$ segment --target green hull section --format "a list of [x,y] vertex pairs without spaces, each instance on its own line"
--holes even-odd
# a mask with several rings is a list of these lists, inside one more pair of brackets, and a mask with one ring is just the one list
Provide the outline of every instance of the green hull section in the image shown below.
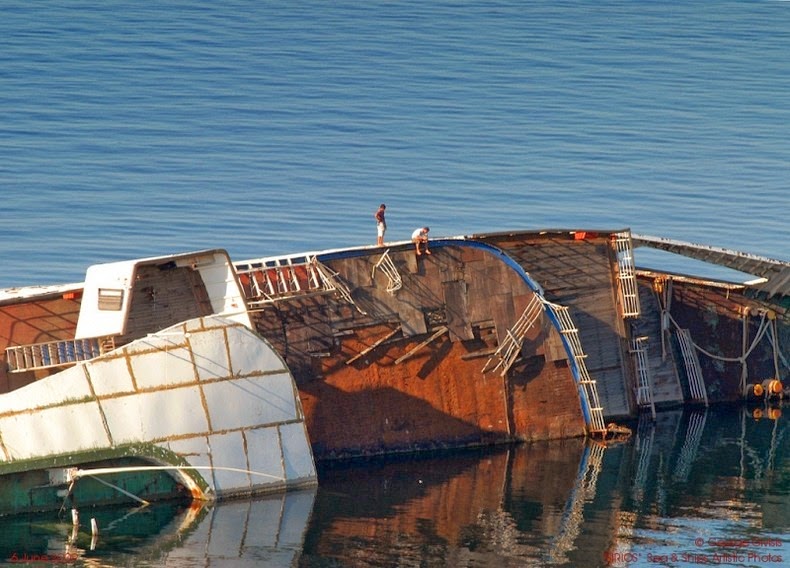
[[[66,479],[65,468],[51,468],[17,472],[0,476],[0,515],[11,515],[31,512],[88,507],[130,503],[139,504],[143,501],[180,500],[189,501],[193,498],[190,493],[175,477],[163,470],[135,471],[121,471],[96,477],[84,476],[72,483]],[[133,468],[153,465],[136,458],[117,458],[117,459],[80,463],[80,469],[109,468]]]

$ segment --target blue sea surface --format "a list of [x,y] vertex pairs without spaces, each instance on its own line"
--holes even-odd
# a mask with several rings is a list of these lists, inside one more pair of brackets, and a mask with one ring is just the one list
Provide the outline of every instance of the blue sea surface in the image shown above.
[[406,240],[415,226],[430,225],[436,237],[505,230],[554,228],[621,229],[734,249],[787,260],[790,163],[790,4],[779,2],[640,3],[622,1],[584,2],[226,2],[170,1],[151,3],[111,0],[101,3],[4,1],[0,13],[0,287],[81,281],[89,264],[220,246],[238,259],[375,243],[373,213],[380,202],[388,203],[388,241]]
[[[635,2],[622,0],[578,1],[259,1],[3,0],[0,9],[0,287],[80,282],[90,264],[219,247],[240,259],[376,243],[374,213],[380,202],[387,203],[388,241],[407,240],[415,227],[429,225],[435,237],[510,230],[567,229],[622,229],[790,260],[790,3],[775,1]],[[574,486],[535,488],[509,465],[544,459],[542,451],[520,446],[501,461],[496,453],[357,468],[323,477],[313,504],[240,502],[199,513],[143,538],[135,526],[153,511],[109,512],[95,552],[89,535],[80,534],[77,565],[172,565],[231,563],[235,565],[494,565],[656,566],[664,556],[694,554],[672,565],[693,566],[730,550],[720,543],[740,538],[783,558],[749,565],[780,566],[788,559],[788,476],[786,418],[759,419],[747,413],[708,421],[703,444],[683,432],[700,433],[685,415],[665,420],[667,434],[646,432],[584,471],[586,454],[567,446],[547,450],[548,480],[580,474]],[[6,556],[48,552],[62,558],[72,526],[61,518],[51,530],[36,519],[14,519],[0,543]],[[246,528],[273,523],[263,534]]]

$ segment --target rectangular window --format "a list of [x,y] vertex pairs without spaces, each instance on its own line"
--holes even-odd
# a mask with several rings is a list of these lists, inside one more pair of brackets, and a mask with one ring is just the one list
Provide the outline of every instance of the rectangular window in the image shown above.
[[118,311],[122,309],[123,295],[123,289],[114,289],[100,288],[98,291],[98,310],[114,311]]

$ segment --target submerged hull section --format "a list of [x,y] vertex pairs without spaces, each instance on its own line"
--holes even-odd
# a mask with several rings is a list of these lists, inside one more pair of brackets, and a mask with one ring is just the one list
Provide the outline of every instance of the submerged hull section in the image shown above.
[[[91,499],[80,486],[96,479],[116,481],[118,500],[162,498],[185,492],[192,497],[210,499],[277,490],[316,483],[315,467],[305,429],[304,417],[291,374],[277,353],[245,326],[217,316],[190,320],[43,379],[0,397],[0,491],[6,494],[2,504],[14,512],[42,506],[33,496],[47,486],[56,488],[61,501],[80,491],[87,501],[107,502],[104,488]],[[137,484],[140,495],[122,490],[119,479],[138,478],[149,474],[149,484]],[[164,472],[175,481],[167,483],[152,482]],[[46,475],[35,477],[21,473],[46,469]],[[9,484],[16,484],[18,495],[7,496]]]

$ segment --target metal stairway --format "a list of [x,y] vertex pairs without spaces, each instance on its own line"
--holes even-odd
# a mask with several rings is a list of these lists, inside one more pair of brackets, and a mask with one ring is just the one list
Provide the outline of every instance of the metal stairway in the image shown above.
[[85,338],[54,341],[26,345],[6,347],[6,361],[10,372],[18,372],[67,366],[73,364],[95,358],[107,351],[104,338]]
[[649,407],[651,412],[652,417],[655,421],[656,416],[655,405],[653,401],[652,390],[652,378],[650,374],[646,344],[648,340],[648,336],[642,336],[633,339],[631,352],[634,357],[635,368],[637,373],[638,381],[636,392],[636,399],[638,407]]
[[603,415],[603,408],[600,402],[597,389],[596,381],[590,377],[585,362],[586,355],[582,348],[578,332],[566,306],[562,306],[543,300],[545,306],[552,311],[559,323],[561,332],[570,346],[578,372],[578,383],[584,390],[590,414],[590,425],[591,432],[606,433]]
[[618,293],[623,311],[622,318],[639,317],[641,312],[636,275],[632,243],[630,232],[622,232],[613,234],[613,239],[618,265]]
[[689,387],[691,400],[704,402],[706,407],[708,404],[707,394],[698,357],[690,333],[688,329],[677,329],[676,335],[682,356],[683,363],[687,378]]
[[520,354],[523,340],[526,334],[542,314],[544,309],[551,312],[558,324],[560,333],[565,337],[570,348],[578,373],[577,382],[583,390],[585,395],[583,403],[587,405],[589,412],[589,422],[588,427],[590,432],[601,433],[606,432],[603,415],[603,409],[600,403],[595,380],[591,378],[584,362],[586,355],[583,351],[577,329],[571,318],[567,307],[551,303],[537,293],[535,293],[517,322],[509,329],[496,351],[488,360],[482,370],[483,374],[500,369],[500,375],[504,376],[509,370]]
[[[507,331],[507,335],[502,341],[496,351],[488,360],[482,371],[484,373],[491,372],[501,368],[500,375],[503,376],[507,373],[519,355],[524,337],[529,329],[533,326],[540,316],[543,310],[543,307],[538,295],[535,293],[517,322]],[[489,366],[496,360],[496,364],[492,367]]]

